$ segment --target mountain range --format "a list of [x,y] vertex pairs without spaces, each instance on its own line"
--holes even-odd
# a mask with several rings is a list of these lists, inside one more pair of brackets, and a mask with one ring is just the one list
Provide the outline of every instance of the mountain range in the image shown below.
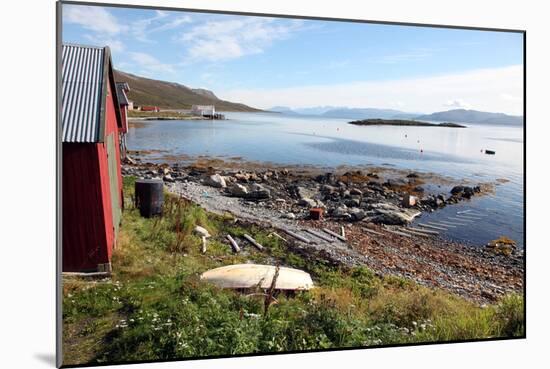
[[[129,98],[137,105],[154,105],[166,109],[189,109],[193,105],[215,105],[217,110],[222,111],[257,112],[263,111],[244,104],[219,99],[212,91],[201,88],[193,88],[177,83],[151,79],[120,71],[115,71],[115,80],[119,82],[126,82],[130,85]],[[332,118],[355,119],[412,119],[425,121],[484,124],[502,124],[519,125],[523,124],[523,117],[504,114],[462,109],[457,109],[429,114],[414,113],[391,109],[363,108],[356,108],[329,106],[322,106],[302,108],[292,108],[281,106],[270,108],[268,111],[294,115],[311,115]]]
[[325,117],[348,119],[412,119],[422,121],[428,121],[458,123],[487,124],[494,124],[519,125],[523,124],[523,117],[504,114],[462,109],[456,109],[428,114],[405,112],[392,109],[362,108],[332,107],[321,107],[292,109],[288,107],[280,106],[269,109],[269,111],[287,114],[300,115],[315,115]]
[[114,79],[118,82],[126,82],[130,85],[129,98],[137,105],[152,105],[167,109],[190,109],[192,105],[215,105],[217,110],[222,111],[229,111],[252,112],[261,110],[239,103],[231,102],[219,99],[212,91],[199,88],[191,88],[178,83],[155,80],[116,70]]
[[525,122],[522,116],[515,116],[502,113],[493,113],[474,110],[458,109],[434,113],[417,117],[414,119],[433,121],[440,121],[462,123],[460,122],[479,124],[498,124],[521,125]]

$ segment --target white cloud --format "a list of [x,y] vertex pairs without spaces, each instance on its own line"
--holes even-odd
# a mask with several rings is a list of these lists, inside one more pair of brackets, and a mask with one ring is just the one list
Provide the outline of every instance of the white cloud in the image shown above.
[[159,60],[152,56],[146,53],[140,52],[130,52],[128,54],[133,62],[139,66],[144,73],[148,74],[161,73],[176,73],[173,65],[160,62]]
[[507,93],[503,93],[499,96],[504,100],[514,102],[521,102],[522,100],[522,96],[520,95],[512,95]]
[[171,13],[163,11],[156,11],[154,16],[137,20],[130,24],[130,32],[135,39],[142,42],[155,42],[148,37],[153,33],[166,31],[176,29],[185,24],[190,23],[193,21],[190,15],[182,15],[172,16]]
[[90,34],[86,34],[83,36],[93,44],[100,46],[109,46],[112,52],[121,52],[125,50],[125,47],[123,42],[115,38],[112,38],[108,36],[99,35],[99,36],[94,35]]
[[95,6],[69,5],[63,5],[63,20],[69,23],[77,24],[88,30],[102,34],[115,35],[127,29],[126,26],[117,21],[116,17],[115,17],[104,8]]
[[427,59],[432,56],[431,52],[424,50],[416,50],[418,51],[413,51],[395,54],[392,54],[373,58],[372,61],[377,62],[383,64],[395,64],[405,62],[410,62],[421,61]]
[[186,15],[181,15],[183,16],[178,16],[173,18],[161,25],[152,29],[151,28],[151,32],[157,32],[169,30],[178,28],[182,25],[193,22],[193,20],[190,16]]
[[471,104],[466,103],[466,102],[461,99],[455,99],[453,100],[448,100],[443,106],[450,109],[471,109]]
[[264,88],[218,91],[219,98],[243,102],[252,106],[267,108],[277,105],[295,107],[303,107],[325,105],[333,105],[355,107],[395,108],[395,102],[399,101],[401,110],[427,113],[444,110],[441,106],[456,99],[457,95],[467,100],[473,109],[514,114],[521,114],[523,110],[523,99],[512,101],[503,98],[503,96],[521,96],[523,89],[523,66],[517,65],[507,67],[476,70],[465,72],[438,76],[384,81],[362,81],[342,84],[305,86],[269,89]]
[[148,38],[150,31],[150,26],[156,22],[160,21],[160,20],[169,16],[168,12],[160,11],[156,11],[154,16],[137,20],[130,24],[130,32],[135,39],[142,42],[153,42]]
[[242,56],[261,53],[275,41],[287,38],[294,31],[300,28],[302,21],[292,21],[284,23],[276,22],[267,18],[234,18],[227,20],[210,21],[194,27],[180,36],[179,40],[186,45],[189,61],[194,62],[202,60],[211,61],[217,61],[234,59]]

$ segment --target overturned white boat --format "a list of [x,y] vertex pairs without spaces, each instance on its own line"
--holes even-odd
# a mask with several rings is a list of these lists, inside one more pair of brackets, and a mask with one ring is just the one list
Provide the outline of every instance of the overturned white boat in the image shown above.
[[[270,288],[276,272],[277,267],[269,265],[249,264],[237,264],[217,268],[207,271],[202,274],[200,278],[222,288],[239,289],[249,289],[258,287],[264,289]],[[279,267],[279,271],[275,285],[275,289],[280,290],[308,290],[313,288],[313,282],[309,274],[301,270],[285,267]]]

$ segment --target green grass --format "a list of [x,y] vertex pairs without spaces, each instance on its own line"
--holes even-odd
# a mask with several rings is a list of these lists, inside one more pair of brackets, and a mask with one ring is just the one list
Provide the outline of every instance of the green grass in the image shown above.
[[[481,308],[468,301],[440,290],[432,290],[398,277],[378,277],[365,267],[345,268],[334,267],[316,256],[303,256],[264,229],[235,222],[233,218],[210,214],[196,206],[167,194],[163,218],[143,219],[135,208],[126,209],[113,258],[113,277],[108,280],[94,282],[77,279],[64,279],[64,364],[114,362],[167,359],[265,352],[457,340],[496,337],[519,337],[524,335],[523,296],[511,295],[494,305]],[[210,268],[249,261],[301,268],[310,272],[317,288],[307,292],[277,296],[278,304],[272,305],[264,317],[264,300],[229,290],[223,290],[199,281],[200,274]],[[223,238],[229,233],[236,237],[248,232],[266,247],[264,253],[246,245],[240,254],[234,254]],[[212,234],[206,254],[200,254],[200,240],[192,232],[195,225],[202,225]],[[132,178],[124,178],[126,203],[130,203],[134,183]]]

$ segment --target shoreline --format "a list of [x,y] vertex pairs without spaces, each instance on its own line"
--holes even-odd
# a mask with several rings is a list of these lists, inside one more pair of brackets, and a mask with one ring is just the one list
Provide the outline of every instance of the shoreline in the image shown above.
[[[344,168],[331,174],[319,168],[296,168],[266,167],[265,162],[261,170],[255,162],[251,167],[241,161],[241,170],[234,167],[222,168],[223,163],[207,161],[201,165],[187,165],[160,163],[135,163],[123,165],[123,174],[146,178],[163,178],[169,191],[196,203],[208,211],[219,214],[230,213],[239,220],[281,230],[282,235],[287,230],[304,235],[316,242],[306,243],[294,240],[301,252],[321,257],[341,266],[365,265],[381,275],[395,275],[407,278],[425,286],[441,288],[479,303],[495,301],[506,293],[523,291],[523,251],[513,249],[511,255],[500,254],[486,247],[474,247],[447,240],[439,235],[427,236],[406,230],[414,212],[435,211],[441,206],[449,206],[468,199],[452,195],[441,204],[436,196],[427,194],[419,204],[409,208],[400,205],[402,193],[412,193],[440,180],[448,183],[449,179],[440,179],[433,175],[409,172],[406,183],[402,178],[406,171],[382,167],[380,172],[344,171]],[[346,230],[347,242],[326,243],[303,230],[308,229],[322,233],[324,227],[339,233],[341,226]],[[325,208],[324,220],[309,219],[309,210],[312,206]],[[482,191],[472,196],[484,196]]]

